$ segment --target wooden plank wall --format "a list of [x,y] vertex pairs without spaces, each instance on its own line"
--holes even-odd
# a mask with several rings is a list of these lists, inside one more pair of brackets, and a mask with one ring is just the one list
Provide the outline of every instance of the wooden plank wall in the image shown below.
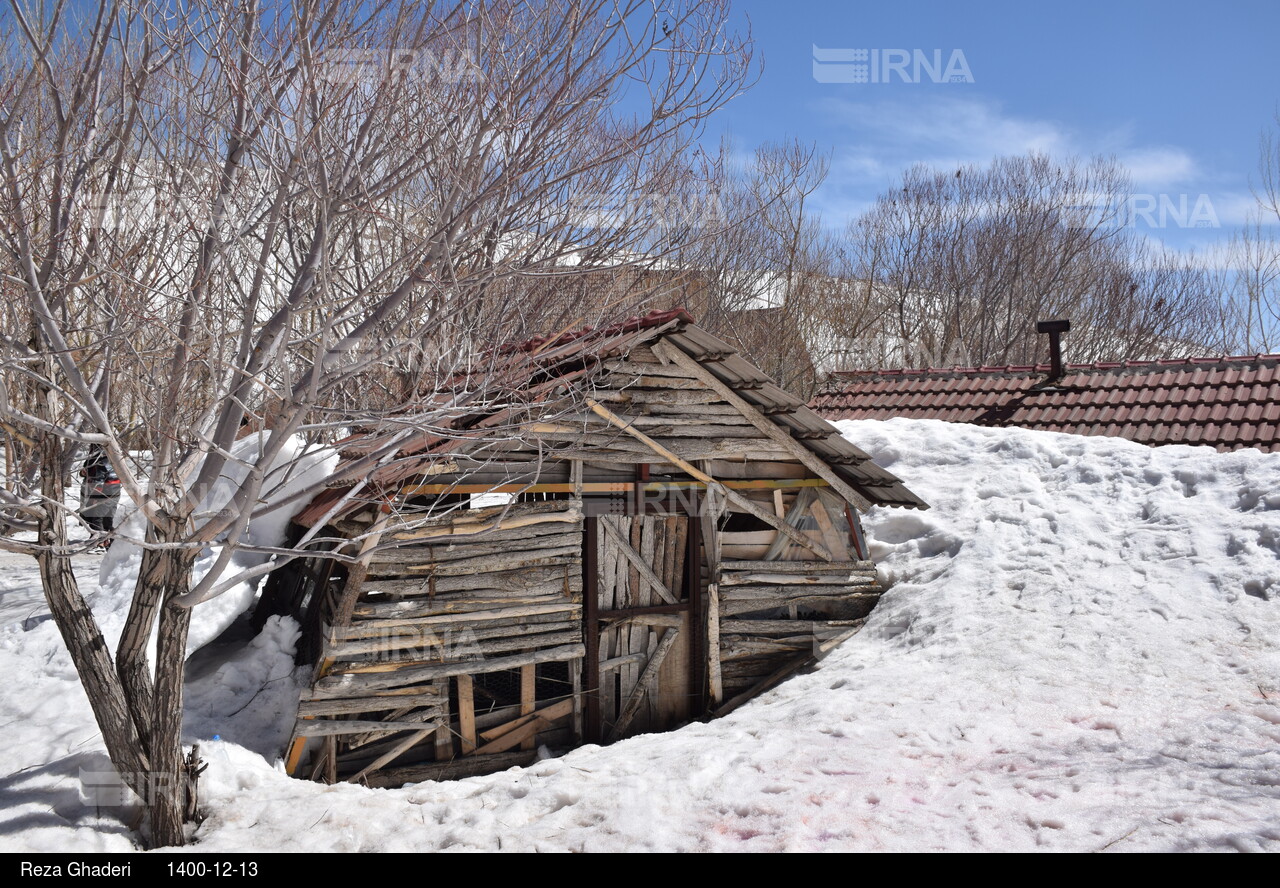
[[[454,761],[534,749],[540,735],[571,726],[576,708],[570,678],[582,658],[582,514],[573,501],[562,500],[460,512],[409,530],[388,530],[395,547],[372,554],[349,625],[330,627],[315,681],[301,700],[290,770],[298,774],[302,742],[310,748],[312,773],[319,779],[357,780],[376,785],[405,781],[405,766],[417,767],[417,780],[437,772],[455,776],[497,768],[499,760],[468,764]],[[486,675],[510,672],[519,685],[519,701],[505,708],[478,709],[476,689]],[[564,663],[564,699],[535,696],[538,665]],[[330,742],[305,744],[309,738],[337,738]]]
[[710,656],[716,657],[720,693],[727,699],[754,688],[789,663],[816,654],[825,640],[859,626],[882,594],[874,562],[858,559],[853,533],[840,500],[825,490],[803,489],[795,491],[752,492],[761,503],[771,500],[774,513],[825,547],[837,560],[828,562],[780,537],[775,530],[718,533],[720,557],[716,574],[716,645]]

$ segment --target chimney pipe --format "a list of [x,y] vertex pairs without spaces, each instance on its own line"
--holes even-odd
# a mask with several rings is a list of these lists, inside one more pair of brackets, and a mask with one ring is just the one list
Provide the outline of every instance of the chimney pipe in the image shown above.
[[1049,335],[1051,373],[1047,381],[1058,380],[1063,374],[1063,368],[1060,338],[1062,334],[1070,330],[1070,321],[1065,319],[1042,321],[1037,324],[1037,333]]

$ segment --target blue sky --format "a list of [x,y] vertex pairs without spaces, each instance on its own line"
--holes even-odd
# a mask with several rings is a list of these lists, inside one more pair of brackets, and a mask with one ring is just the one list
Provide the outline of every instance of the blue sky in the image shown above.
[[[1280,104],[1280,2],[1269,0],[1038,3],[967,0],[947,2],[823,2],[819,0],[737,0],[735,13],[749,17],[765,72],[755,88],[726,107],[717,125],[741,152],[765,141],[796,135],[830,153],[832,170],[819,201],[829,225],[840,223],[866,207],[904,169],[917,161],[947,167],[1036,150],[1059,156],[1115,155],[1130,169],[1137,194],[1166,195],[1171,207],[1185,194],[1189,209],[1205,194],[1222,229],[1184,225],[1174,212],[1147,234],[1180,248],[1203,248],[1226,236],[1251,204],[1250,179],[1256,177],[1259,135],[1265,127],[1280,133],[1274,118]],[[818,82],[813,72],[814,46],[824,49],[921,49],[929,60],[938,49],[945,65],[958,50],[973,82],[934,82],[926,69],[914,83],[891,71],[887,83]]]

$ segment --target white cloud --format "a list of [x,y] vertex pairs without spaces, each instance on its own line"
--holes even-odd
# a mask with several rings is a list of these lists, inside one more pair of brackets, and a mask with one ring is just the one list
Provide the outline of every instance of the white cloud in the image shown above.
[[978,98],[957,96],[953,98],[928,96],[910,103],[898,100],[856,102],[844,99],[831,99],[820,104],[818,110],[849,130],[853,140],[837,152],[864,167],[870,160],[878,166],[889,165],[895,172],[917,161],[942,167],[970,163],[986,163],[996,156],[1039,152],[1056,154],[1069,152],[1074,148],[1069,134],[1057,122],[1016,118],[1003,113],[998,103]]
[[893,185],[903,171],[917,162],[945,170],[971,164],[986,166],[994,157],[1042,153],[1061,158],[1112,155],[1129,170],[1136,194],[1186,195],[1190,202],[1207,193],[1222,227],[1238,224],[1251,206],[1249,195],[1214,192],[1212,183],[1189,152],[1175,145],[1134,145],[1135,136],[1128,128],[1092,134],[1079,133],[1061,121],[1009,114],[1000,101],[971,94],[943,95],[924,91],[908,100],[901,97],[854,99],[844,97],[823,99],[815,108],[843,137],[834,150],[828,184],[819,200],[829,225],[841,226],[872,205],[877,195]]
[[1155,190],[1178,186],[1193,180],[1199,173],[1194,161],[1185,151],[1175,148],[1150,148],[1119,153],[1118,160],[1130,171],[1136,190]]

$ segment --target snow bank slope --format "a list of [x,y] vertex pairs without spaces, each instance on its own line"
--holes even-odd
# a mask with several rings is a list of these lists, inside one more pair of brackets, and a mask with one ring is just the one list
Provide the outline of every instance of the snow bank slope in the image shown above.
[[[145,519],[136,510],[122,527],[120,536],[103,559],[100,571],[100,589],[93,608],[113,649],[123,629],[141,565],[142,548],[128,540],[141,538],[145,530]],[[339,459],[335,450],[310,448],[299,436],[289,439],[269,467],[263,486],[263,502],[283,501],[332,473]],[[252,604],[263,575],[254,575],[195,607],[187,644],[188,655],[218,636]],[[238,440],[231,450],[233,458],[203,500],[199,512],[206,513],[225,508],[248,475],[248,464],[256,462],[269,434],[259,432]],[[305,498],[254,520],[245,534],[244,545],[276,547],[284,545],[290,519],[308,505]],[[230,579],[258,568],[269,560],[268,555],[236,550],[221,576]],[[200,581],[216,563],[223,547],[216,544],[206,547],[193,567],[193,585]]]
[[[1159,850],[1280,849],[1280,455],[1147,448],[1120,441],[899,420],[845,424],[844,431],[934,506],[929,512],[878,511],[866,521],[885,572],[896,581],[863,630],[820,665],[721,721],[583,750],[524,769],[464,781],[384,791],[294,782],[241,745],[206,744],[212,764],[201,785],[212,814],[197,833],[202,850],[422,850],[442,848],[573,850]],[[46,670],[47,641],[26,651],[21,635],[0,636],[0,664]],[[46,843],[57,833],[52,824],[30,834],[0,822],[0,847]],[[67,844],[115,844],[120,837],[67,826]]]
[[248,846],[362,850],[434,848],[765,850],[794,849],[1280,849],[1280,457],[1179,447],[1154,450],[1120,441],[904,420],[845,424],[844,431],[934,505],[927,513],[880,510],[867,521],[886,572],[897,581],[863,631],[821,665],[722,721],[572,754],[502,775],[381,792],[290,783],[239,754],[213,777],[215,816],[202,827],[206,848],[225,850]]

